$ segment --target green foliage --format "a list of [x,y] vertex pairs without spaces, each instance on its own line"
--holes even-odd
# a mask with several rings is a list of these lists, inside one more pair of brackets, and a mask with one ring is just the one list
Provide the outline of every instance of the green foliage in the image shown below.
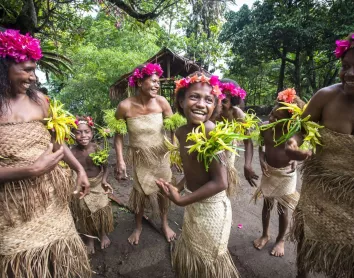
[[126,135],[127,133],[127,125],[125,120],[121,119],[117,120],[115,117],[115,109],[104,110],[104,121],[106,125],[109,129],[115,133],[122,135]]
[[103,110],[111,108],[111,103],[108,95],[110,86],[121,76],[143,62],[158,51],[159,47],[155,44],[156,38],[150,33],[138,33],[130,31],[130,26],[126,26],[124,30],[117,30],[114,26],[113,22],[103,15],[99,15],[96,19],[88,17],[83,20],[84,24],[85,34],[81,41],[69,46],[60,45],[59,47],[63,49],[63,54],[69,57],[73,63],[72,72],[69,78],[63,81],[51,75],[51,87],[50,94],[55,96],[63,102],[67,104],[72,113],[89,115],[96,119],[96,122],[102,123],[103,115]]
[[[248,104],[264,104],[269,103],[275,98],[276,92],[288,87],[294,87],[300,97],[307,99],[320,88],[332,84],[337,81],[337,76],[339,68],[334,56],[335,40],[345,36],[354,29],[354,7],[351,0],[335,1],[320,1],[316,0],[300,1],[286,1],[263,0],[255,2],[251,9],[244,5],[238,12],[230,12],[226,14],[226,20],[220,35],[220,41],[231,45],[233,57],[229,62],[230,68],[229,75],[233,76],[249,93]],[[241,80],[245,80],[247,84],[242,83]]]
[[176,113],[171,116],[167,118],[164,119],[164,126],[165,130],[171,131],[175,131],[176,130],[180,127],[186,124],[187,123],[186,118],[179,114],[180,113]]

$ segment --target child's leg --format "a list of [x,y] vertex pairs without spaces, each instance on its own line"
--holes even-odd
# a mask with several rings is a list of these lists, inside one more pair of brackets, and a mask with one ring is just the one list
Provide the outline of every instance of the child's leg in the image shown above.
[[288,216],[288,208],[285,207],[278,203],[279,224],[279,233],[277,239],[276,237],[276,242],[274,247],[272,251],[271,250],[271,255],[278,257],[280,257],[284,255],[284,238],[288,225],[289,221]]
[[133,245],[133,244],[136,245],[139,243],[140,235],[142,231],[142,220],[144,212],[144,205],[142,202],[140,209],[139,207],[139,212],[135,214],[136,228],[128,239],[129,243]]
[[275,201],[271,200],[264,199],[264,205],[262,211],[262,221],[263,231],[262,236],[254,241],[254,247],[260,250],[266,245],[270,238],[269,233],[270,213],[273,207]]
[[166,209],[168,202],[167,198],[161,195],[159,195],[158,200],[161,213],[162,229],[168,242],[170,242],[176,239],[176,233],[169,227],[168,222],[168,216],[167,218],[168,213]]

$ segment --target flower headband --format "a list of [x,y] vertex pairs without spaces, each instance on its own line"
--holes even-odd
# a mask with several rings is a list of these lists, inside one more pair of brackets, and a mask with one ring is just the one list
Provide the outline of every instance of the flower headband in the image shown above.
[[202,74],[201,76],[195,75],[191,77],[182,78],[182,79],[175,81],[176,86],[175,91],[176,95],[180,89],[183,88],[188,88],[191,84],[200,82],[209,84],[212,88],[212,94],[216,96],[221,100],[225,98],[225,96],[221,91],[220,87],[220,82],[218,76],[212,76],[209,78]]
[[129,78],[128,82],[130,87],[135,87],[138,79],[142,79],[145,76],[151,76],[154,74],[158,75],[160,77],[163,73],[163,71],[160,65],[158,64],[156,64],[150,63],[146,65],[141,69],[135,69],[133,73]]
[[288,103],[293,103],[294,100],[296,96],[296,92],[294,88],[289,88],[285,90],[278,93],[277,101],[282,101]]
[[80,119],[77,116],[76,118],[75,123],[78,127],[79,124],[85,124],[91,127],[95,126],[94,125],[94,123],[92,117],[88,116],[83,118],[85,119],[84,120]]
[[[334,52],[336,57],[336,58],[340,58],[344,56],[345,52],[349,49],[354,47],[350,41],[346,40],[336,40],[336,48]],[[353,36],[352,34],[351,39],[354,39],[354,35]]]
[[226,91],[227,92],[228,92],[232,95],[230,96],[235,96],[239,97],[243,100],[244,100],[247,94],[246,91],[239,86],[235,86],[235,84],[231,83],[222,83],[221,85],[221,89],[224,95]]
[[4,32],[0,32],[0,57],[4,58],[9,57],[15,60],[17,63],[26,61],[31,60],[38,61],[42,56],[42,52],[40,46],[40,41],[30,36],[29,34],[23,35],[17,30],[8,29]]

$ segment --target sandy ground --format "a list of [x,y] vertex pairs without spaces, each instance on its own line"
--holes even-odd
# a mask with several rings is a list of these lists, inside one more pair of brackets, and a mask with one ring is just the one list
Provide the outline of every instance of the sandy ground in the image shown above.
[[[134,215],[124,208],[118,206],[112,201],[115,218],[115,230],[110,236],[112,243],[108,249],[100,250],[98,241],[96,247],[96,253],[90,257],[95,278],[103,277],[112,278],[120,277],[133,278],[161,277],[170,278],[174,277],[170,262],[170,246],[159,230],[159,221],[152,226],[148,221],[144,221],[143,230],[138,246],[131,246],[127,240],[134,228]],[[250,201],[255,189],[250,187],[243,177],[243,155],[236,160],[236,166],[240,173],[242,190],[236,198],[232,200],[233,214],[233,223],[229,243],[229,250],[242,278],[290,278],[296,276],[295,247],[292,243],[286,242],[285,256],[281,258],[275,258],[269,254],[276,238],[278,226],[278,218],[276,212],[273,212],[270,227],[272,238],[262,251],[258,251],[253,247],[252,241],[261,235],[261,212],[263,200],[256,203]],[[114,188],[117,196],[123,203],[127,202],[131,188],[131,179],[118,183],[110,173],[109,180]],[[180,234],[183,220],[183,208],[172,205],[169,215],[170,227]],[[261,170],[258,161],[258,152],[255,148],[253,167],[260,176]],[[115,156],[113,152],[110,158],[110,170],[112,174],[115,166]],[[320,275],[314,275],[310,277],[320,278],[325,277]],[[132,170],[128,165],[128,175]],[[298,184],[299,190],[301,186],[299,178]],[[242,229],[238,228],[238,224],[242,224]]]

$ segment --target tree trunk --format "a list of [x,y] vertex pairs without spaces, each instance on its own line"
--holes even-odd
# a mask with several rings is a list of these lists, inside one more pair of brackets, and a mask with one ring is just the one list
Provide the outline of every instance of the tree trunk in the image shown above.
[[277,93],[283,90],[284,88],[284,78],[285,74],[286,60],[287,51],[286,48],[283,48],[281,60],[280,72],[279,73],[278,84]]
[[294,70],[294,75],[295,87],[295,91],[296,91],[298,96],[301,97],[301,76],[300,71],[301,67],[300,62],[300,51],[298,48],[296,51],[294,65],[295,69]]

